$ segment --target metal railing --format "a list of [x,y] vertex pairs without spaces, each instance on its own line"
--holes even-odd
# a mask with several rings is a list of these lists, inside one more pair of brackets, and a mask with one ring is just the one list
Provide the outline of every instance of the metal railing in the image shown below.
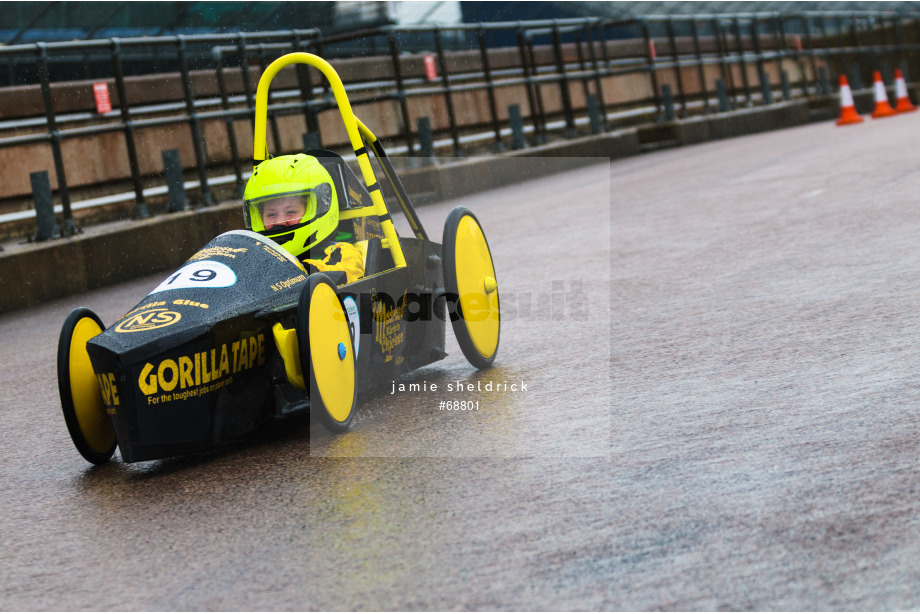
[[[200,205],[213,204],[212,185],[233,185],[238,195],[251,162],[238,122],[253,119],[255,78],[269,61],[294,50],[335,58],[343,50],[366,49],[386,50],[386,55],[339,61],[353,107],[395,108],[398,117],[396,133],[385,136],[399,144],[392,152],[410,157],[445,150],[449,156],[463,156],[476,149],[494,151],[626,127],[646,122],[711,113],[830,93],[832,80],[845,73],[857,90],[879,69],[889,83],[893,66],[915,75],[920,61],[920,22],[912,15],[838,12],[795,15],[753,14],[651,17],[621,21],[589,19],[458,25],[438,28],[388,27],[325,38],[318,30],[98,40],[0,47],[0,58],[9,65],[34,60],[44,115],[0,120],[0,150],[44,143],[50,146],[65,234],[75,232],[68,172],[85,160],[64,160],[63,142],[111,133],[123,134],[132,190],[123,199],[133,200],[136,217],[148,216],[147,195],[163,193],[161,173],[142,171],[138,153],[138,131],[155,127],[187,126],[194,158],[195,187]],[[334,148],[341,143],[320,143],[321,112],[334,106],[326,86],[300,66],[294,79],[273,92],[268,109],[270,132],[276,146],[286,143],[286,116],[303,116],[306,143]],[[108,63],[111,74],[102,78],[114,87],[114,110],[101,114],[85,108],[62,111],[60,91],[67,83],[53,80],[63,58],[71,65],[79,55],[88,64]],[[157,65],[159,75],[174,73],[181,84],[182,94],[152,103],[131,89],[142,77],[128,74],[126,64]],[[229,150],[209,153],[202,127],[217,121],[224,129]],[[429,133],[419,108],[443,108]],[[485,110],[473,116],[467,111],[471,95]]]

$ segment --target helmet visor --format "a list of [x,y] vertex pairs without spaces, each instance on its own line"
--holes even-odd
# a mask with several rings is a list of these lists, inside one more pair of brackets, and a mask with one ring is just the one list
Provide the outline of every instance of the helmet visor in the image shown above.
[[288,196],[266,200],[256,204],[265,230],[270,231],[276,228],[286,227],[300,224],[307,213],[310,203],[310,198],[305,194]]
[[330,209],[332,196],[331,185],[321,184],[315,188],[282,194],[277,194],[247,201],[249,211],[252,230],[269,233],[291,229],[307,224],[324,215]]

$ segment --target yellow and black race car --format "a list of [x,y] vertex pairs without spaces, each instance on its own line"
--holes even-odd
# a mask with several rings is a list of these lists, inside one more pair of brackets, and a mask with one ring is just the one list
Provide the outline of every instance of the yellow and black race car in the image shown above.
[[[60,338],[57,361],[59,388],[65,422],[77,449],[90,463],[106,463],[118,448],[125,463],[192,453],[234,440],[276,420],[312,411],[331,432],[343,432],[351,423],[358,392],[445,357],[446,320],[450,320],[464,355],[477,369],[491,366],[499,346],[500,312],[497,280],[488,244],[476,216],[459,206],[448,215],[441,244],[430,241],[379,140],[353,113],[340,78],[328,63],[313,54],[291,53],[268,65],[257,89],[254,143],[254,163],[268,160],[265,137],[269,83],[283,67],[301,62],[319,69],[329,81],[357,160],[363,182],[339,156],[324,149],[305,153],[331,183],[337,215],[334,238],[355,246],[361,261],[358,273],[335,269],[335,246],[325,252],[325,260],[300,260],[283,244],[281,235],[247,229],[224,233],[208,243],[108,329],[89,308],[76,308],[65,321]],[[368,155],[372,152],[415,236],[398,236]]]

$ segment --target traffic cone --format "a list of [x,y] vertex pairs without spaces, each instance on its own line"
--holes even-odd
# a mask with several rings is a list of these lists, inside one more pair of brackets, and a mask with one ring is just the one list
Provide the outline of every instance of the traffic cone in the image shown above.
[[845,75],[840,75],[839,81],[840,91],[840,101],[841,111],[839,119],[837,121],[838,126],[863,122],[864,118],[859,115],[856,110],[852,94]]
[[874,89],[876,105],[875,111],[871,115],[872,118],[881,118],[895,115],[898,113],[889,104],[887,93],[880,71],[875,71],[874,76]]
[[908,94],[905,80],[901,69],[896,69],[895,75],[896,81],[896,93],[897,101],[895,110],[900,113],[907,112],[916,111],[917,107],[912,104]]

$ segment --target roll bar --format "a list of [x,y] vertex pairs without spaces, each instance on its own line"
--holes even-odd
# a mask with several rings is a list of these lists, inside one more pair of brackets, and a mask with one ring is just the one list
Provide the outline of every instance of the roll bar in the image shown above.
[[[348,212],[344,219],[376,215],[380,221],[385,240],[385,247],[389,248],[396,267],[405,267],[406,263],[396,231],[383,198],[377,178],[371,166],[367,148],[362,137],[368,141],[377,156],[382,152],[373,133],[354,115],[343,84],[335,69],[325,60],[316,55],[303,52],[285,54],[268,65],[260,79],[256,91],[253,149],[253,160],[255,164],[268,158],[266,138],[268,95],[270,83],[280,70],[292,64],[303,63],[318,69],[328,80],[337,103],[349,140],[357,159],[362,176],[372,200],[372,206]],[[400,196],[400,203],[416,233],[421,227],[410,206]],[[387,176],[392,184],[393,180],[388,171]]]

